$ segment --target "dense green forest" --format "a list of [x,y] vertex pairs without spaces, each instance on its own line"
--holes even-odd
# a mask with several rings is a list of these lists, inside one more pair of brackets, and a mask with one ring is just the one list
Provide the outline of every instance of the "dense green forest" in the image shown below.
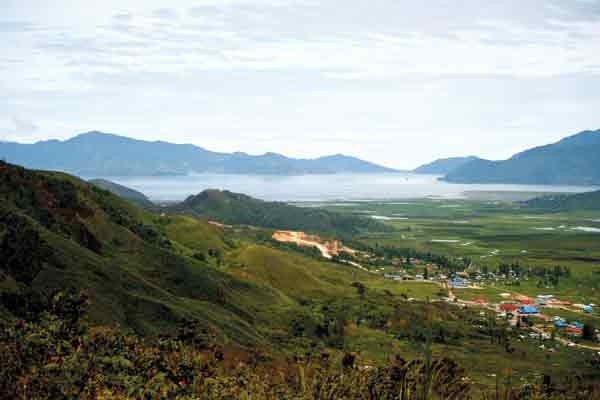
[[305,231],[313,233],[336,234],[342,237],[359,233],[363,231],[389,231],[390,228],[374,220],[364,217],[337,213],[311,207],[299,207],[280,202],[270,202],[259,200],[243,194],[217,190],[206,190],[199,194],[188,197],[185,201],[172,207],[170,211],[185,213],[192,215],[213,219],[226,224],[243,224],[276,229]]

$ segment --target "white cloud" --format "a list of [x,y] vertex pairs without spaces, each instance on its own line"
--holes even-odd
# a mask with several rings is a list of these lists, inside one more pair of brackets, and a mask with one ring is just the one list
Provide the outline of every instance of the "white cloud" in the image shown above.
[[[277,151],[303,156],[342,151],[405,168],[434,157],[470,154],[499,158],[530,145],[547,142],[578,130],[600,127],[597,93],[600,83],[600,8],[597,2],[577,1],[508,0],[499,2],[434,0],[429,2],[367,1],[277,1],[273,0],[197,1],[175,0],[165,9],[158,0],[123,2],[112,0],[90,4],[64,0],[53,2],[52,8],[42,1],[20,2],[8,0],[0,20],[0,31],[5,39],[0,44],[0,88],[8,100],[0,104],[0,120],[9,121],[15,115],[30,115],[41,128],[22,135],[22,139],[70,136],[79,130],[104,129],[131,135],[177,141],[190,141],[220,150]],[[401,159],[397,155],[397,147],[403,149]]]
[[17,134],[29,135],[36,132],[38,128],[33,122],[27,119],[16,116],[12,116],[12,120],[15,126],[15,130]]

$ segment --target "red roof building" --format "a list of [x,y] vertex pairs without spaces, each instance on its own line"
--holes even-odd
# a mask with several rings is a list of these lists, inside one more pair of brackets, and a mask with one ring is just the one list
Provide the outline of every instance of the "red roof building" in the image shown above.
[[579,335],[583,334],[582,333],[582,330],[573,326],[569,326],[565,328],[565,331],[568,333]]
[[510,303],[502,303],[504,304],[500,304],[500,308],[502,311],[509,312],[513,312],[517,310],[518,309],[518,305]]

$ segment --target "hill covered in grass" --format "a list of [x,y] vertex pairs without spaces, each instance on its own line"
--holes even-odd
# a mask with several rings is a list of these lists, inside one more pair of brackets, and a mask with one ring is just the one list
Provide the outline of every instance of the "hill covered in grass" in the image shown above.
[[563,139],[555,143],[530,149],[515,155],[507,160],[497,161],[492,161],[480,159],[473,160],[448,173],[444,179],[450,182],[463,183],[500,183],[574,185],[593,185],[600,184],[600,130],[594,131],[585,131]]
[[589,192],[574,194],[570,194],[548,195],[534,198],[525,202],[528,207],[539,209],[546,211],[596,211],[600,210],[600,191],[592,191],[594,192]]
[[352,235],[364,231],[385,231],[390,229],[383,224],[368,218],[337,213],[315,208],[293,206],[282,202],[270,202],[261,200],[242,194],[211,189],[189,197],[183,202],[172,207],[170,211],[183,213],[216,220],[222,223],[237,225],[252,225],[267,228],[287,230],[294,230],[318,233],[343,235]]
[[[277,304],[277,299],[273,292],[239,280],[219,270],[208,260],[201,260],[182,250],[186,247],[167,237],[166,227],[169,221],[139,208],[109,192],[81,180],[61,173],[32,171],[1,162],[0,167],[0,260],[0,289],[3,301],[0,314],[19,316],[26,302],[34,303],[48,293],[65,288],[87,291],[91,304],[89,318],[93,323],[115,325],[143,334],[172,329],[175,322],[183,318],[194,319],[239,343],[258,343],[262,336],[251,322],[249,304]],[[198,220],[203,229],[196,231],[196,238],[216,250],[222,251],[229,246],[218,229]]]
[[147,196],[140,192],[130,188],[105,179],[94,179],[89,181],[92,184],[106,190],[143,208],[148,209],[152,209],[157,207],[155,205]]
[[272,247],[254,239],[256,228],[248,235],[242,230],[226,230],[188,215],[167,215],[150,212],[90,183],[59,172],[34,171],[2,162],[0,168],[0,321],[9,321],[32,318],[34,311],[45,308],[52,294],[65,290],[84,291],[89,299],[88,321],[92,326],[109,325],[144,336],[173,331],[182,319],[197,321],[200,326],[216,332],[220,342],[253,347],[279,342],[279,351],[305,348],[311,341],[331,341],[334,333],[314,334],[323,316],[306,306],[305,299],[326,302],[335,297],[355,299],[357,293],[351,282],[369,275],[353,268]]

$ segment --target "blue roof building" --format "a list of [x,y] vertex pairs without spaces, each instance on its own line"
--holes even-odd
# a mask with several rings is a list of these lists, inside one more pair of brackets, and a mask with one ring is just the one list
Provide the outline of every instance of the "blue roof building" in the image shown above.
[[587,305],[582,308],[584,312],[586,312],[590,313],[594,310],[593,309],[591,305]]
[[460,281],[453,281],[449,282],[449,285],[453,287],[467,287],[467,286],[466,282]]
[[555,322],[555,326],[559,328],[563,328],[568,326],[569,325],[565,322],[561,320],[556,320]]
[[537,308],[533,306],[529,305],[524,306],[519,308],[519,313],[524,314],[538,314],[539,312]]

